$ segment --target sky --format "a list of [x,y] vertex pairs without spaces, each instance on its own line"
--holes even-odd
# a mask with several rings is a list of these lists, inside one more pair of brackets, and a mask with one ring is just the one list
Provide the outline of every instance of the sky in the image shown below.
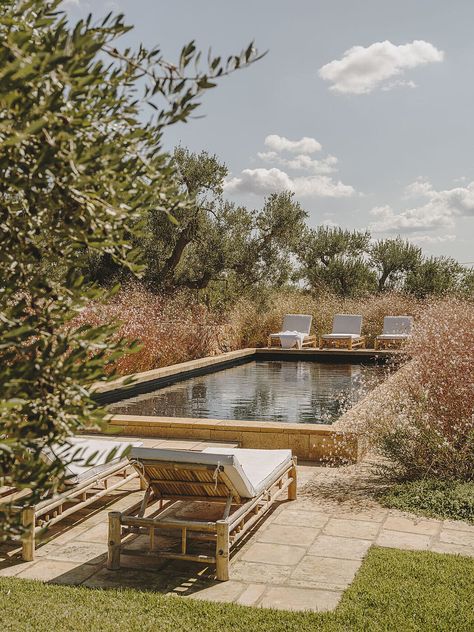
[[64,0],[64,5],[72,20],[90,12],[100,17],[110,10],[123,13],[134,29],[123,40],[123,46],[159,46],[169,62],[177,59],[182,46],[194,38],[199,49],[225,55],[239,52],[253,40],[259,51],[269,51],[260,62],[220,80],[218,87],[204,94],[198,119],[167,129],[165,143],[169,150],[179,143],[198,153],[203,149],[218,156],[230,169],[224,190],[227,198],[260,209],[267,194],[290,188],[309,215],[309,224],[371,230],[375,238],[401,236],[419,244],[427,254],[452,256],[461,262],[474,262],[474,138],[473,115],[474,93],[474,2],[470,0],[290,0],[172,0]]

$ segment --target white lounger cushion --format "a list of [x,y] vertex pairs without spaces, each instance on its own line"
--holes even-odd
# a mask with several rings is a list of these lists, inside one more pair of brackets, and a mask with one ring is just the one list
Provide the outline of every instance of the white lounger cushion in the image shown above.
[[384,316],[383,334],[377,337],[378,338],[406,337],[411,335],[413,320],[412,316]]
[[207,448],[202,452],[217,454],[231,454],[235,456],[253,487],[255,491],[254,495],[258,494],[269,487],[273,481],[281,475],[291,462],[292,458],[292,454],[291,450],[284,449],[276,450],[268,450],[233,448]]
[[154,462],[174,462],[191,464],[202,464],[216,466],[223,466],[226,474],[241,497],[246,498],[253,498],[263,489],[267,483],[291,462],[291,450],[255,450],[224,448],[208,448],[201,452],[195,452],[183,450],[173,450],[154,448],[133,448],[128,458],[143,462],[149,461]]
[[356,334],[349,334],[343,333],[345,334],[337,333],[333,333],[329,334],[325,334],[321,337],[324,339],[349,339],[347,338],[357,339],[361,337],[360,335]]
[[[131,447],[143,445],[141,441],[133,442],[126,442],[96,439],[92,439],[81,437],[73,437],[68,439],[68,444],[60,446],[53,446],[54,455],[65,460],[75,459],[66,466],[66,473],[68,477],[68,484],[76,484],[93,477],[114,465],[120,463],[125,457],[124,453]],[[44,456],[50,461],[54,458],[50,451],[44,451]],[[116,451],[114,457],[108,461],[108,455],[115,449]],[[94,464],[87,465],[89,460]]]
[[337,334],[352,334],[357,337],[361,337],[362,319],[362,315],[336,314],[333,321],[332,335]]
[[280,338],[281,348],[290,349],[296,346],[296,347],[301,349],[305,338],[310,334],[311,329],[312,317],[311,315],[292,314],[287,314],[284,318],[281,332],[274,334],[270,334],[270,338]]

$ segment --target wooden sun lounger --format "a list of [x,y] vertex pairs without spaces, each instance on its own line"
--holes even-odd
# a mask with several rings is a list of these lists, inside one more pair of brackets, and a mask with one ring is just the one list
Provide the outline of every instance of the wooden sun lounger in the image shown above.
[[320,349],[327,348],[332,348],[339,349],[344,348],[350,350],[357,348],[365,348],[365,336],[361,336],[362,316],[358,315],[340,314],[335,314],[333,322],[332,334],[321,335],[319,345]]
[[411,333],[413,324],[413,318],[410,316],[384,316],[383,333],[375,338],[375,349],[383,349],[398,348],[411,337]]
[[316,347],[317,343],[317,336],[310,333],[311,332],[312,316],[310,315],[294,314],[287,314],[284,318],[282,326],[282,332],[268,335],[268,347],[281,347],[281,342],[280,335],[285,332],[294,331],[305,335],[301,343],[302,347]]
[[[143,501],[136,511],[127,513],[109,512],[109,533],[108,568],[113,570],[120,569],[121,554],[132,556],[144,555],[149,559],[161,560],[166,559],[185,560],[216,565],[216,578],[223,581],[229,580],[229,560],[232,549],[266,513],[276,501],[286,494],[291,501],[297,498],[296,460],[288,450],[265,450],[209,449],[199,454],[182,451],[179,460],[175,451],[155,449],[134,449],[129,457],[147,486]],[[239,470],[243,452],[248,461],[253,455],[256,464],[268,453],[286,453],[284,461],[253,492],[246,483],[245,468]],[[187,502],[202,501],[221,504],[222,514],[220,519],[178,518],[175,513]],[[180,531],[180,550],[156,550],[156,531]],[[136,549],[127,549],[126,542],[143,533],[150,535],[149,551],[141,552]],[[190,542],[211,542],[211,554],[197,554],[189,551]],[[236,466],[229,467],[233,456]],[[235,471],[243,473],[240,480]]]
[[[22,538],[22,558],[26,561],[31,561],[35,559],[36,546],[40,535],[48,528],[71,515],[85,508],[111,492],[122,487],[132,480],[139,478],[138,474],[127,458],[123,458],[118,462],[114,462],[98,467],[90,467],[90,476],[85,473],[76,484],[71,485],[60,493],[48,497],[36,504],[25,507],[23,502],[20,509],[18,503],[30,494],[28,490],[18,491],[11,487],[1,498],[1,502],[14,507],[18,506],[21,513],[22,524],[26,531]],[[104,450],[107,444],[108,450],[121,444],[117,442],[103,441]]]

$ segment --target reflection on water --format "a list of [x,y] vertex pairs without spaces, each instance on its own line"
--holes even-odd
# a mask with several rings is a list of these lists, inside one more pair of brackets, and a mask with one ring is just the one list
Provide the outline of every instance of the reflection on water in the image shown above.
[[307,423],[331,423],[364,394],[382,380],[384,375],[383,367],[348,364],[335,364],[299,361],[253,361],[248,363],[190,379],[135,397],[120,402],[111,406],[113,413],[200,418],[229,419]]

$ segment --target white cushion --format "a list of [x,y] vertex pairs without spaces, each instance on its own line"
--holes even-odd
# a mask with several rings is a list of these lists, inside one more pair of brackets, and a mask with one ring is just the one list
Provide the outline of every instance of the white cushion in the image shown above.
[[[68,439],[66,444],[60,445],[53,445],[51,449],[44,450],[43,455],[51,462],[55,456],[65,461],[74,460],[67,464],[65,469],[68,479],[68,484],[76,484],[89,478],[93,478],[98,474],[115,464],[120,463],[125,457],[124,453],[131,447],[143,445],[141,441],[133,442],[126,442],[96,439],[92,439],[81,437],[72,437]],[[113,450],[116,451],[113,458],[108,461],[108,457]],[[90,460],[92,464],[87,464]]]
[[231,454],[235,456],[253,487],[256,493],[255,495],[266,489],[281,475],[291,462],[292,458],[292,454],[291,450],[285,449],[275,450],[231,448],[207,448],[202,452],[206,453],[223,454]]
[[171,462],[186,463],[191,465],[200,464],[224,467],[224,471],[241,497],[246,498],[252,498],[258,494],[272,477],[276,477],[279,471],[284,469],[291,460],[291,450],[255,450],[224,448],[208,448],[201,452],[195,452],[183,450],[174,450],[154,448],[133,448],[128,456],[131,460],[135,459],[140,462]]
[[384,316],[383,334],[381,335],[396,334],[408,335],[411,333],[413,322],[413,318],[410,316]]
[[378,341],[379,340],[388,339],[406,339],[411,337],[411,335],[409,334],[397,334],[393,333],[395,334],[382,334],[377,336]]

